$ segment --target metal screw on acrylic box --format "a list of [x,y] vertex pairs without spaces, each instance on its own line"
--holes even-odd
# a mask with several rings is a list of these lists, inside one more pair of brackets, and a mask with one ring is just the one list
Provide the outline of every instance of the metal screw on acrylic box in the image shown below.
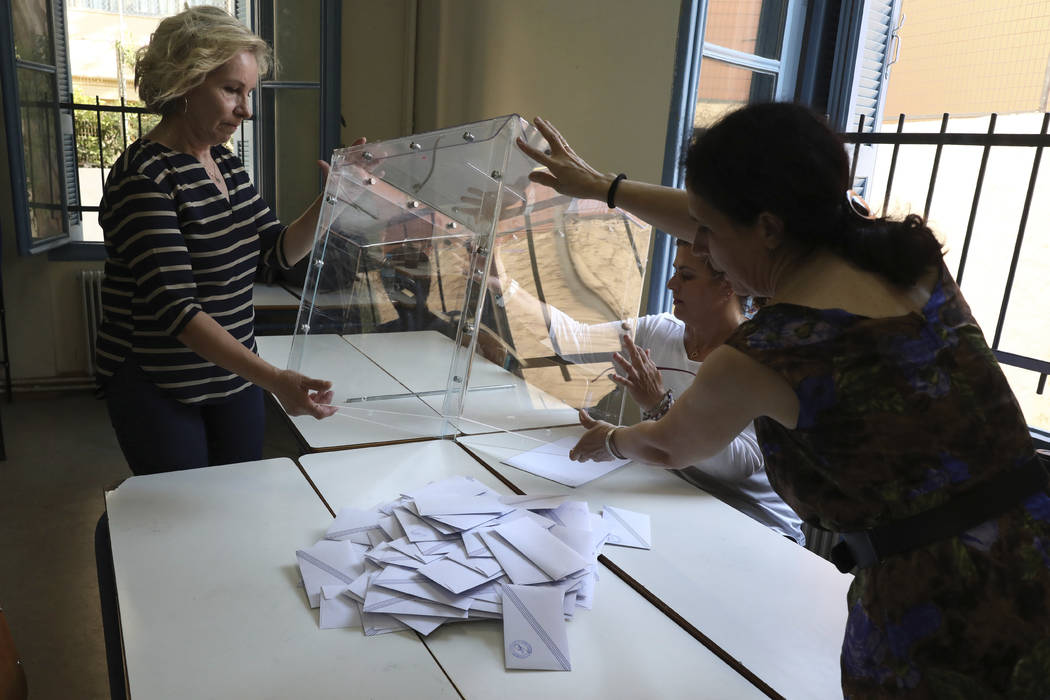
[[518,115],[512,115],[398,139],[338,150],[334,153],[293,341],[288,367],[333,381],[338,420],[376,442],[574,424],[581,406],[609,420],[620,420],[624,400],[608,377],[624,331],[631,333],[640,302],[651,230],[646,224],[601,202],[576,200],[529,181],[528,174],[539,166],[516,148],[516,137],[542,147],[542,137]]

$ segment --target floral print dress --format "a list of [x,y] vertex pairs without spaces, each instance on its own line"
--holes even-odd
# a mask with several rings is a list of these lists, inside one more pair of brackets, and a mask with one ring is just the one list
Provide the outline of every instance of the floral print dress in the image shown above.
[[[807,522],[838,532],[861,530],[927,510],[1004,470],[1015,468],[1033,458],[1033,446],[1018,404],[950,274],[944,267],[923,312],[888,318],[867,318],[836,309],[816,309],[788,304],[769,305],[740,327],[727,344],[779,373],[794,389],[801,403],[797,427],[792,431],[765,417],[755,423],[773,489]],[[1034,494],[1013,509],[953,538],[889,558],[870,569],[858,569],[847,600],[849,612],[841,658],[843,693],[848,697],[1050,698],[1050,495],[1045,491]]]

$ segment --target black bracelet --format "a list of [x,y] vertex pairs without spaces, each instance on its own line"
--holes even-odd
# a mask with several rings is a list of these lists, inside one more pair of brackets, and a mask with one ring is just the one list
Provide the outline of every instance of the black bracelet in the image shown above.
[[609,208],[612,209],[616,207],[615,202],[615,194],[620,182],[628,177],[623,173],[619,173],[614,179],[610,185],[609,189],[608,189],[606,201]]

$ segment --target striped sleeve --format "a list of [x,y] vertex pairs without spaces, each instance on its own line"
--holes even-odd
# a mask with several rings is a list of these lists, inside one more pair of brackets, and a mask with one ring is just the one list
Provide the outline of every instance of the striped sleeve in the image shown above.
[[104,208],[106,220],[102,222],[109,250],[130,272],[136,283],[135,322],[175,337],[202,308],[196,298],[196,287],[190,258],[180,226],[172,195],[155,181],[139,172],[132,172],[107,188]]

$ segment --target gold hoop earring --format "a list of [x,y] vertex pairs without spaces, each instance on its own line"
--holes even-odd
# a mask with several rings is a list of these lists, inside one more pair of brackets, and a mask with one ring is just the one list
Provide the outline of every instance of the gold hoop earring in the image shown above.
[[188,97],[184,95],[184,106],[183,115],[187,114],[188,110]]

